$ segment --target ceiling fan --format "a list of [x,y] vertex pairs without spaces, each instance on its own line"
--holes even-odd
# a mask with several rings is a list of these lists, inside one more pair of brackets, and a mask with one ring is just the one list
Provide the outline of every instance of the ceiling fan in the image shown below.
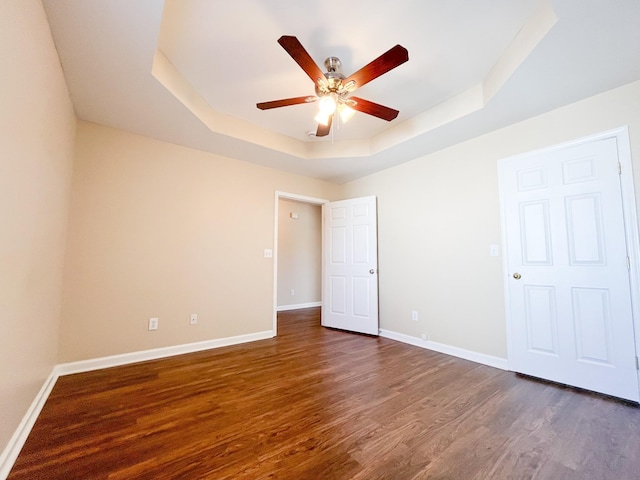
[[328,57],[324,63],[327,72],[323,73],[296,37],[286,35],[279,38],[278,42],[314,82],[316,95],[304,96],[259,103],[257,107],[262,110],[319,101],[319,112],[315,119],[318,123],[316,137],[326,136],[330,131],[334,114],[337,112],[345,122],[356,110],[385,120],[390,121],[396,118],[400,111],[351,95],[354,91],[369,82],[395,68],[408,60],[408,50],[398,44],[348,77],[343,76],[340,60],[336,57]]

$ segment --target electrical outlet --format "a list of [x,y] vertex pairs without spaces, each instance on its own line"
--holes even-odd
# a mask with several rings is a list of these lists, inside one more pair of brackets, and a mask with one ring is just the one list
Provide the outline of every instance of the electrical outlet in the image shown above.
[[295,296],[295,289],[291,289],[290,291],[290,295],[293,296]]
[[414,321],[418,321],[419,319],[418,315],[418,311],[414,310],[412,312],[412,320]]
[[150,318],[148,324],[148,329],[149,331],[156,330],[158,329],[159,319],[156,317],[152,318]]
[[193,312],[190,316],[190,325],[196,325],[198,322],[198,315],[194,313]]
[[426,333],[422,333],[421,335],[421,339],[426,341],[427,339],[428,341],[428,337]]

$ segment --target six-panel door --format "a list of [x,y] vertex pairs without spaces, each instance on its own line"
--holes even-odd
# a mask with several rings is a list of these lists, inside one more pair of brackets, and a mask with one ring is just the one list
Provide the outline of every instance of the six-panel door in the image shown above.
[[611,138],[502,163],[500,168],[506,228],[509,276],[508,297],[510,328],[510,366],[515,371],[632,400],[638,401],[638,386],[626,245],[616,139]]
[[322,325],[335,328],[374,335],[378,335],[377,229],[376,197],[371,196],[335,202],[323,205],[324,234],[325,238],[323,266],[324,270]]

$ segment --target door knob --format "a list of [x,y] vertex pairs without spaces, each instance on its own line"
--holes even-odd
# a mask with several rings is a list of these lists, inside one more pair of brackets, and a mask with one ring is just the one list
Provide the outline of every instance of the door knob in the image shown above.
[[521,276],[520,274],[516,272],[516,273],[513,274],[513,278],[517,280],[518,280],[522,277]]
[[374,269],[370,269],[369,272],[370,274],[374,274],[375,272],[375,270]]

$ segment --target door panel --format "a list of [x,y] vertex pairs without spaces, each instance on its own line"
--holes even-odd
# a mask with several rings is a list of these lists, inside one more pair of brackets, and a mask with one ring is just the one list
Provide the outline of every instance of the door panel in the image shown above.
[[331,238],[329,243],[331,260],[332,264],[346,264],[346,252],[347,248],[346,243],[346,228],[342,227],[335,227],[330,231]]
[[347,290],[347,277],[334,275],[330,279],[331,286],[329,307],[332,314],[346,314],[347,310],[346,306],[348,293]]
[[370,281],[369,277],[355,277],[352,279],[353,283],[353,313],[354,317],[368,318],[370,315],[370,300],[369,296],[370,286]]
[[523,263],[527,265],[552,265],[551,248],[551,240],[549,220],[548,205],[548,201],[536,201],[522,204],[520,209],[521,227],[522,251]]
[[638,401],[638,382],[624,220],[616,138],[609,138],[549,152],[505,161],[500,163],[500,178],[507,245],[508,285],[508,314],[510,325],[510,366],[515,371],[628,399]]
[[371,250],[369,246],[369,242],[370,234],[368,225],[357,225],[353,227],[353,260],[354,264],[365,264],[365,267],[369,265],[371,261],[369,257]]
[[558,336],[556,311],[555,288],[551,286],[524,286],[525,302],[525,318],[527,330],[528,349],[542,353],[557,355]]
[[611,324],[608,291],[604,289],[588,288],[572,288],[573,307],[575,319],[575,341],[577,348],[577,357],[579,361],[595,362],[615,367],[612,356],[611,333]]
[[377,229],[376,198],[372,196],[329,203],[323,206],[325,249],[323,264],[324,269],[322,322],[324,326],[374,335],[378,335]]
[[600,194],[590,194],[566,198],[566,209],[569,255],[569,261],[571,266],[586,265],[605,265],[604,256],[604,243],[602,223]]

